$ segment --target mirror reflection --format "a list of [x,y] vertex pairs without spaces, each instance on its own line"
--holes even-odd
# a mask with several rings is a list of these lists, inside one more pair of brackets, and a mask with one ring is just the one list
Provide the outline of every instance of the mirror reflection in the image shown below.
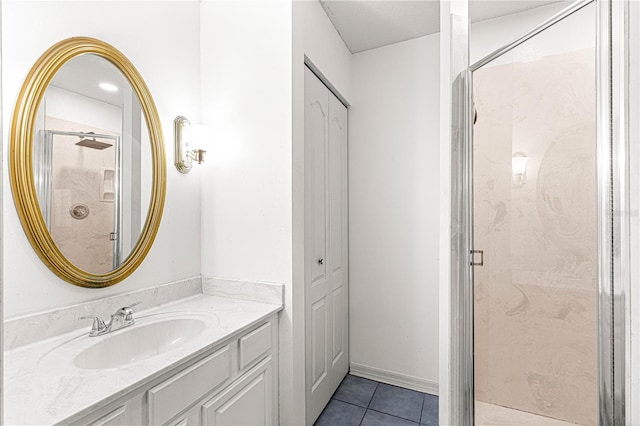
[[119,267],[130,254],[137,243],[146,220],[151,195],[152,173],[151,147],[147,124],[137,95],[124,75],[108,60],[98,55],[84,54],[67,61],[54,76],[39,107],[34,135],[33,170],[37,196],[43,219],[54,242],[64,256],[79,269],[94,274],[105,274]]

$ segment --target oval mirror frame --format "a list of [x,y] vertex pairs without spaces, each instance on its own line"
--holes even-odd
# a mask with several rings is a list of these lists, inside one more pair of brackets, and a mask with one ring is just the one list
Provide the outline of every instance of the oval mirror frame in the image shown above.
[[[37,61],[29,72],[19,93],[12,120],[10,135],[10,177],[13,196],[19,218],[30,243],[43,262],[58,276],[68,282],[82,287],[99,288],[110,286],[124,280],[140,265],[151,248],[159,227],[164,206],[166,189],[166,163],[163,137],[159,117],[150,92],[141,76],[133,65],[120,51],[103,41],[88,37],[73,37],[61,41],[49,48]],[[152,182],[150,202],[146,220],[137,243],[129,255],[119,267],[105,274],[91,274],[76,267],[62,254],[50,235],[41,212],[35,188],[33,164],[33,154],[35,123],[38,110],[48,86],[59,69],[71,59],[84,54],[97,55],[111,62],[126,78],[137,95],[145,117],[151,145],[152,169]]]

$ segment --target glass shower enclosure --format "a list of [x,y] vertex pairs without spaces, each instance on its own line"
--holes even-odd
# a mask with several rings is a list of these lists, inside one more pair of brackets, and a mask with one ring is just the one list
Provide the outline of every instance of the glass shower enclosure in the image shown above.
[[[61,252],[76,265],[82,269],[94,273],[105,273],[117,268],[122,263],[121,224],[121,193],[118,189],[122,180],[120,136],[92,131],[88,132],[41,129],[35,142],[34,157],[34,182],[44,221],[53,239]],[[48,124],[57,128],[65,128],[65,121],[49,117]],[[92,242],[78,248],[77,239],[78,234]]]
[[624,314],[624,295],[618,273],[624,262],[620,239],[624,239],[623,225],[615,213],[623,197],[614,196],[620,189],[624,154],[615,130],[617,108],[611,98],[619,82],[612,70],[615,28],[616,2],[578,1],[523,36],[476,63],[454,84],[454,95],[465,99],[465,112],[459,120],[465,124],[461,153],[453,152],[452,175],[460,184],[453,196],[463,207],[455,218],[460,228],[459,247],[467,249],[468,257],[460,256],[460,309],[463,336],[460,341],[463,424],[521,425],[624,424]]

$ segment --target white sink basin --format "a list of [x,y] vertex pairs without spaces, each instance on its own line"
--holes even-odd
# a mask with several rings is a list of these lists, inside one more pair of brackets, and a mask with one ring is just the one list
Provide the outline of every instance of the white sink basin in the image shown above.
[[99,340],[76,355],[73,362],[76,367],[82,369],[105,369],[114,368],[146,359],[177,348],[184,343],[200,334],[205,328],[205,324],[201,319],[187,318],[171,318],[155,322],[144,324],[137,324],[115,332],[111,335],[95,338]]

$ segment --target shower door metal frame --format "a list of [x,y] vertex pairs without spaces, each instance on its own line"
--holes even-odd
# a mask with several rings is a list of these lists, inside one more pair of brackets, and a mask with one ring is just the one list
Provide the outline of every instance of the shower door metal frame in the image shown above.
[[597,252],[598,282],[597,286],[598,362],[598,425],[625,425],[625,394],[626,382],[625,327],[629,320],[626,307],[629,284],[630,251],[628,193],[628,58],[628,17],[629,0],[580,0],[545,21],[527,33],[470,66],[468,70],[460,75],[453,89],[454,94],[465,93],[459,117],[464,120],[460,151],[452,153],[452,202],[460,203],[457,242],[461,253],[467,253],[468,257],[460,256],[458,265],[461,282],[461,291],[456,305],[462,322],[462,336],[458,352],[465,365],[460,374],[460,383],[463,394],[470,395],[458,409],[465,425],[474,424],[473,291],[473,85],[472,73],[492,61],[593,2],[596,7],[596,53],[597,141]]

